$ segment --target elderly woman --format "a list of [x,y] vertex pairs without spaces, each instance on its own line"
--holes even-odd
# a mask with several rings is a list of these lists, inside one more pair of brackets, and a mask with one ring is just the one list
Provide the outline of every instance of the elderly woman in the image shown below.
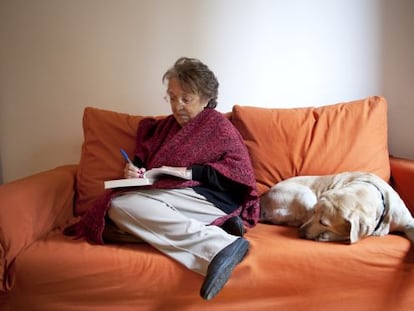
[[197,59],[181,58],[163,75],[163,82],[167,83],[166,101],[171,105],[172,114],[163,119],[146,118],[141,121],[138,127],[136,142],[136,151],[133,164],[127,162],[124,172],[126,178],[142,177],[145,170],[163,166],[169,166],[176,170],[185,172],[188,179],[182,179],[165,175],[155,181],[154,185],[147,187],[131,188],[127,191],[111,191],[98,201],[95,205],[80,221],[65,232],[69,234],[86,237],[89,241],[103,243],[104,217],[119,229],[131,236],[141,239],[190,269],[205,276],[200,292],[201,297],[208,300],[216,296],[226,283],[235,267],[248,252],[249,242],[243,237],[244,225],[251,228],[258,221],[259,207],[254,175],[247,150],[240,135],[228,119],[215,110],[219,84],[213,72],[204,64]]

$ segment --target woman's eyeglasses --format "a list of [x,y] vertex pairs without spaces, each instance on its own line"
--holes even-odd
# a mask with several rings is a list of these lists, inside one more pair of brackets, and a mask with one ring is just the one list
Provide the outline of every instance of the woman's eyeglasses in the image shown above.
[[171,105],[181,104],[183,105],[187,105],[192,103],[194,99],[194,97],[186,95],[182,97],[171,96],[167,94],[167,95],[164,96],[164,100]]

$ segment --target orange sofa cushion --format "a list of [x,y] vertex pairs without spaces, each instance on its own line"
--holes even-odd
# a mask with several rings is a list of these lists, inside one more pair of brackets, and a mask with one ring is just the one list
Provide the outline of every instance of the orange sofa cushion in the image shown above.
[[121,147],[132,157],[135,150],[135,138],[138,125],[143,116],[137,116],[89,107],[84,110],[83,122],[84,140],[82,147],[81,155],[77,177],[77,193],[75,205],[75,215],[82,215],[93,204],[94,200],[104,192],[104,187],[103,180],[122,178],[122,174],[125,162],[120,152]]
[[44,240],[37,241],[17,258],[16,282],[10,300],[11,310],[36,310],[81,311],[88,310],[111,311],[151,310],[222,311],[236,310],[295,311],[299,310],[322,311],[341,311],[346,310],[367,311],[411,310],[414,305],[413,256],[410,250],[410,241],[401,236],[393,235],[366,238],[355,244],[325,243],[299,239],[296,228],[277,226],[259,223],[256,227],[245,234],[252,247],[246,257],[234,270],[228,282],[216,298],[208,302],[200,298],[199,293],[203,278],[146,244],[92,245],[83,240],[68,239],[59,233],[53,232]]
[[388,182],[390,175],[390,169],[387,139],[387,103],[383,97],[370,97],[365,99],[319,107],[314,107],[287,109],[277,109],[250,107],[234,106],[231,119],[242,135],[247,145],[256,175],[259,193],[263,193],[276,183],[290,177],[300,175],[321,175],[337,173],[347,171],[365,171],[375,173]]

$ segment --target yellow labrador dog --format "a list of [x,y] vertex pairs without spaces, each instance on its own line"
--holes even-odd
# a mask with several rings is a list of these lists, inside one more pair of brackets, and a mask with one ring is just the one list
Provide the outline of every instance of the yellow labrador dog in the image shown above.
[[302,176],[290,178],[274,185],[268,192],[261,197],[261,221],[284,225],[299,227],[299,234],[302,238],[319,241],[348,241],[353,244],[364,237],[373,235],[382,236],[394,231],[403,232],[414,244],[414,219],[406,206],[399,196],[388,183],[374,174],[361,172],[346,172],[338,174],[322,176]]

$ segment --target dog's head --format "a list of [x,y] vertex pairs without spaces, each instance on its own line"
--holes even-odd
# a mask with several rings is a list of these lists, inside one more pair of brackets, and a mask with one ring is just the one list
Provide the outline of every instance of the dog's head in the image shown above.
[[375,225],[375,210],[369,211],[373,203],[369,201],[370,195],[363,189],[353,192],[348,189],[337,189],[325,192],[319,199],[315,206],[314,215],[305,223],[299,229],[299,234],[302,238],[319,241],[347,241],[351,243],[355,243],[363,237],[369,235]]

